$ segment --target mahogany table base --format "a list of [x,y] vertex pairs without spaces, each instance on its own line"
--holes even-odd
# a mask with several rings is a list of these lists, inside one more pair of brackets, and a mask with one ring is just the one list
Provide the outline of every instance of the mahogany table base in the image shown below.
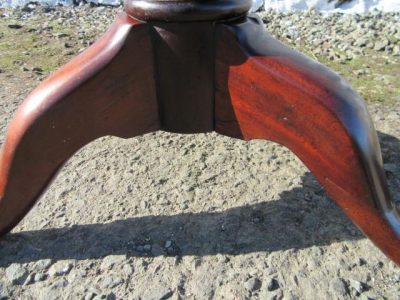
[[110,135],[127,138],[158,130],[185,133],[191,133],[215,131],[221,134],[246,140],[263,139],[275,141],[292,150],[312,172],[331,197],[354,223],[392,260],[400,265],[400,223],[399,210],[391,201],[383,169],[377,136],[363,101],[343,79],[322,65],[278,42],[267,33],[257,18],[245,15],[250,4],[248,0],[192,1],[188,0],[164,1],[151,0],[145,1],[130,0],[125,3],[126,13],[121,13],[106,34],[89,48],[43,82],[30,94],[18,110],[9,127],[0,157],[0,234],[6,234],[24,217],[45,190],[60,168],[78,149],[101,136]]

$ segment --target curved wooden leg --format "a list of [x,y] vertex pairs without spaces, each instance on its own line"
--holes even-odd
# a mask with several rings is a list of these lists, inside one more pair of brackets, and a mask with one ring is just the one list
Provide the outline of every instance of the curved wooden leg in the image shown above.
[[33,205],[66,160],[76,151],[92,140],[105,135],[114,135],[122,137],[131,137],[159,129],[153,67],[153,55],[148,25],[144,24],[137,24],[125,15],[121,14],[106,34],[92,46],[46,80],[28,96],[16,113],[9,127],[0,157],[0,234],[4,234],[11,230],[25,215]]
[[262,25],[249,18],[241,23],[219,25],[217,30],[216,71],[216,131],[222,134],[247,139],[268,139],[284,145],[293,151],[313,173],[330,195],[360,229],[389,257],[400,265],[400,222],[399,211],[391,201],[383,170],[380,149],[376,133],[363,101],[342,78],[320,64],[290,49],[267,34]]

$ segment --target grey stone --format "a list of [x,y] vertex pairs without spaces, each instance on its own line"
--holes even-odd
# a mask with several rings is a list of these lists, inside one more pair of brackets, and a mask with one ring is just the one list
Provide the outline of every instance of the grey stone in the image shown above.
[[367,73],[366,70],[367,69],[362,69],[358,70],[355,70],[354,73],[359,76],[364,75]]
[[376,300],[376,297],[375,296],[367,295],[362,295],[361,297],[360,295],[360,300]]
[[35,274],[29,274],[26,278],[23,284],[23,286],[26,286],[34,282],[34,278]]
[[51,276],[61,276],[65,275],[69,273],[73,266],[73,261],[67,260],[63,260],[65,261],[59,261],[55,263],[49,268],[48,273]]
[[12,292],[9,290],[13,290],[9,287],[11,286],[5,286],[5,284],[3,284],[0,280],[0,300],[7,300],[11,298],[10,292]]
[[39,291],[39,299],[52,300],[59,300],[60,298],[60,291],[57,291],[59,290],[52,288],[51,286],[40,290]]
[[367,261],[363,258],[357,258],[355,263],[357,264],[355,265],[362,266],[367,264]]
[[28,272],[25,267],[20,264],[16,263],[12,263],[6,270],[6,275],[9,281],[14,285],[20,285],[24,283],[28,275]]
[[50,289],[57,289],[62,288],[68,285],[68,281],[64,279],[60,279],[56,281],[52,284],[51,283]]
[[395,45],[393,48],[393,52],[392,50],[393,55],[398,56],[400,56],[400,45]]
[[38,282],[43,281],[47,278],[47,275],[44,273],[38,273],[34,275],[34,282]]
[[85,277],[86,277],[86,272],[82,270],[72,270],[68,275],[68,281],[71,282],[78,281]]
[[332,294],[338,296],[345,296],[348,294],[348,290],[347,285],[342,278],[335,278],[331,280],[329,284],[329,289]]
[[365,292],[366,288],[365,284],[359,281],[355,280],[350,280],[349,283],[350,281],[350,286],[359,293]]
[[84,296],[84,300],[92,300],[96,295],[95,293],[90,291],[91,292],[89,292]]
[[44,259],[37,261],[33,266],[33,270],[36,271],[41,271],[46,269],[52,264],[52,260],[50,259]]
[[261,282],[258,278],[254,277],[252,277],[245,282],[245,287],[247,291],[253,292],[259,290],[261,286]]
[[127,256],[125,255],[109,255],[104,258],[101,264],[101,268],[103,271],[112,269],[115,267],[119,266],[127,260]]
[[368,42],[368,38],[367,38],[364,36],[363,36],[359,38],[355,41],[354,45],[359,47],[363,47],[367,46]]
[[133,266],[132,266],[129,264],[125,264],[122,268],[124,273],[125,273],[126,276],[130,276],[134,273],[134,269]]
[[389,44],[389,42],[386,38],[386,40],[378,41],[374,44],[374,50],[378,51],[382,51],[385,50],[386,46],[390,45]]
[[273,291],[275,292],[270,292],[264,289],[260,292],[260,299],[271,300],[279,300],[283,299],[283,292],[281,290]]
[[116,295],[115,294],[111,292],[112,293],[107,294],[105,300],[116,300]]
[[192,262],[192,268],[194,271],[201,266],[202,261],[200,257],[195,257]]
[[116,298],[115,294],[111,292],[112,293],[104,294],[97,295],[93,298],[91,299],[95,300],[115,300]]
[[267,278],[265,282],[266,286],[266,289],[269,291],[273,291],[278,289],[279,287],[279,282],[277,281],[278,280],[272,277],[268,277],[270,278]]
[[105,278],[100,284],[103,289],[110,289],[115,287],[123,283],[124,280],[117,274],[113,273],[109,274],[107,274],[106,273]]
[[173,294],[173,292],[172,290],[168,288],[164,289],[161,289],[163,288],[151,291],[149,295],[147,295],[146,300],[165,300],[171,298]]
[[300,299],[295,293],[291,291],[287,297],[285,299],[287,298],[287,300],[298,300]]

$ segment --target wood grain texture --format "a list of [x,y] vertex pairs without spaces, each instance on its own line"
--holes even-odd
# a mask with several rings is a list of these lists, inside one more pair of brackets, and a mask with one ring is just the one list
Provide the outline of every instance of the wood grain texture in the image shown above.
[[174,22],[185,22],[208,21],[213,21],[238,17],[244,15],[251,8],[252,0],[169,0],[124,0],[124,7],[127,14],[140,20],[151,21]]
[[162,129],[167,131],[184,133],[212,132],[214,125],[214,52],[215,48],[214,37],[215,25],[210,22],[192,22],[187,24],[173,23],[153,23],[155,30],[154,36],[155,62],[157,77],[157,92],[160,109],[160,116]]
[[[186,24],[136,21],[124,13],[120,14],[112,27],[100,40],[53,75],[32,92],[17,111],[9,127],[0,157],[0,235],[7,233],[21,220],[38,199],[67,159],[75,152],[94,139],[106,135],[113,135],[127,138],[160,129],[184,133],[215,131],[228,136],[245,139],[268,139],[284,145],[293,151],[312,172],[334,200],[360,229],[391,259],[400,265],[400,215],[390,198],[382,166],[382,161],[377,136],[363,101],[342,78],[320,64],[290,49],[269,36],[258,19],[247,17],[223,23],[214,22],[219,16],[209,16],[213,22],[192,22],[202,18],[202,9],[212,2],[219,10],[227,1],[147,1],[169,9],[168,13],[173,13],[176,5],[195,5],[197,11]],[[248,3],[248,1],[232,0],[232,3]],[[176,20],[188,21],[185,16]]]
[[391,259],[400,265],[400,226],[398,212],[392,204],[382,166],[382,161],[377,136],[363,101],[342,78],[320,64],[288,48],[271,37],[257,21],[250,18],[242,22],[219,25],[217,30],[216,69],[216,104],[215,113],[216,131],[222,134],[247,140],[256,139],[265,139],[277,142],[292,150],[311,171],[325,188],[331,197],[344,211],[351,220]]
[[38,199],[62,165],[73,153],[94,139],[106,135],[113,135],[121,137],[130,137],[159,129],[158,107],[155,90],[152,43],[149,32],[150,28],[147,24],[140,24],[121,13],[107,33],[92,46],[46,80],[32,92],[18,109],[8,129],[0,158],[0,235],[8,232],[21,220]]

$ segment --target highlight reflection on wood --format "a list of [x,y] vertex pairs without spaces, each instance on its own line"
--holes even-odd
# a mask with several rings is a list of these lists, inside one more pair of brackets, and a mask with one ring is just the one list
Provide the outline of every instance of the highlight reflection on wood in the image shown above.
[[[149,27],[145,24],[136,24],[123,13],[106,34],[92,46],[45,81],[32,92],[17,111],[8,129],[0,160],[0,235],[10,231],[25,215],[35,203],[59,169],[71,155],[92,140],[105,135],[114,135],[124,137],[130,137],[159,129],[157,105],[155,93],[154,73],[152,59],[152,48],[149,35]],[[135,56],[131,55],[133,49]]]
[[94,139],[106,135],[128,138],[160,129],[180,133],[208,132],[214,130],[225,135],[246,140],[265,139],[277,142],[291,149],[305,164],[352,221],[391,259],[400,265],[400,223],[399,212],[391,201],[383,169],[378,139],[363,101],[343,79],[322,65],[276,41],[267,33],[258,18],[246,16],[250,1],[223,0],[201,3],[189,0],[179,0],[183,6],[177,6],[175,1],[160,1],[148,0],[153,9],[148,13],[134,0],[126,2],[127,13],[121,13],[107,33],[92,46],[58,71],[31,93],[18,110],[9,127],[0,157],[0,235],[9,232],[27,213],[47,187],[65,161],[76,151]]
[[400,247],[398,213],[391,202],[383,169],[378,139],[363,101],[349,86],[343,79],[322,65],[288,48],[268,35],[258,23],[250,20],[239,24],[221,25],[218,29],[216,64],[216,132],[247,140],[256,139],[265,139],[277,142],[292,150],[305,164],[352,221],[384,252],[396,262],[400,263]]

